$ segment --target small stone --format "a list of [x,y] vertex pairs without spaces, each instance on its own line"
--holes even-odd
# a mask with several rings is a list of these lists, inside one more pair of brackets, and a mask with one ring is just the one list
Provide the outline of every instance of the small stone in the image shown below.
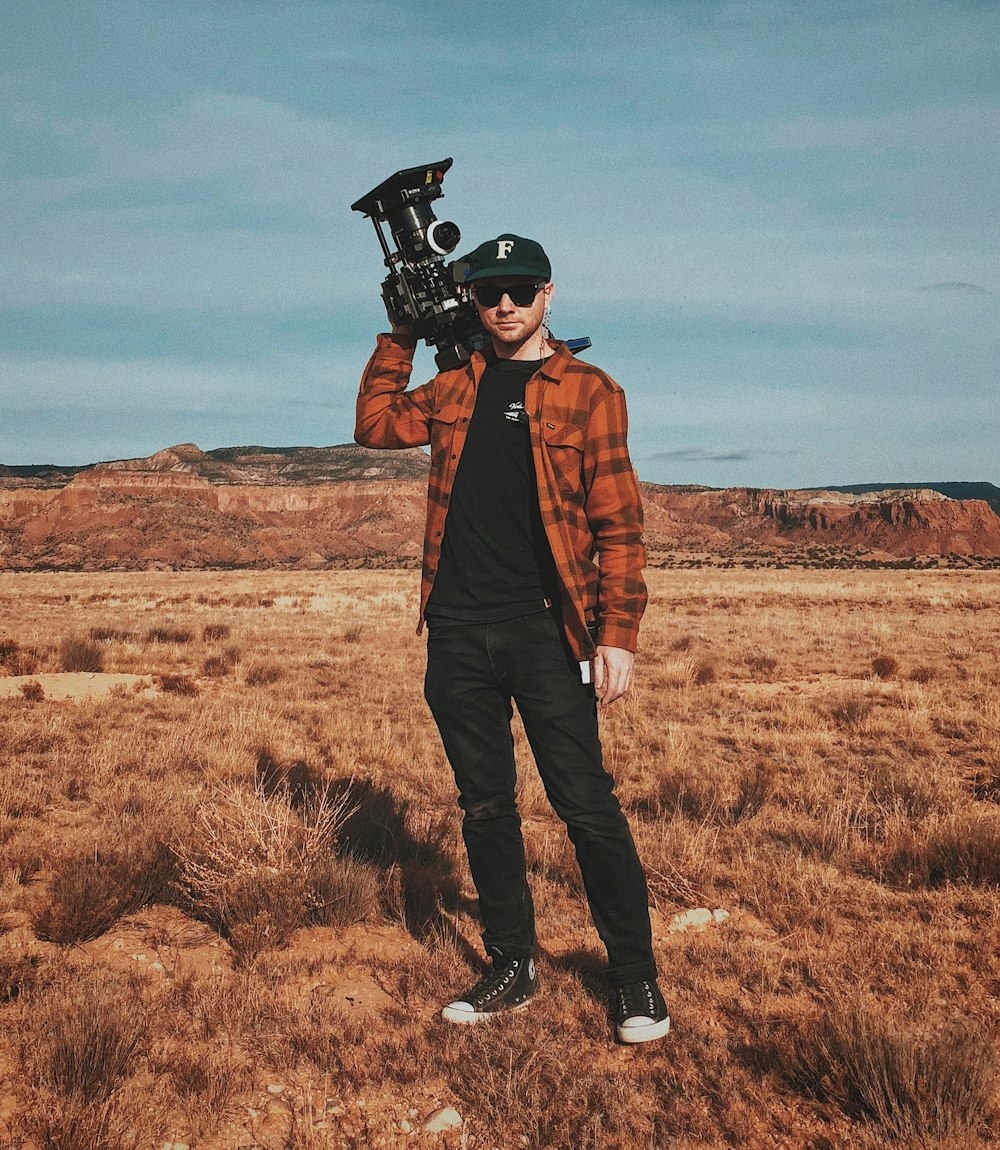
[[713,922],[712,911],[707,908],[696,908],[677,914],[671,919],[668,930],[672,932],[684,932],[688,930],[702,930]]
[[146,961],[147,957],[145,954],[135,953],[130,956],[132,960],[139,961]]
[[404,1133],[408,1133],[412,1132],[413,1128],[412,1123],[408,1119],[404,1118],[400,1123],[400,1128]]
[[725,909],[718,908],[712,911],[712,916],[714,921],[719,924],[727,922],[731,916]]
[[267,1092],[273,1095],[278,1095],[282,1094],[285,1088],[282,1084],[272,1083],[267,1086]]
[[422,1124],[423,1131],[427,1133],[435,1133],[462,1127],[463,1120],[460,1114],[452,1107],[442,1107],[429,1114]]

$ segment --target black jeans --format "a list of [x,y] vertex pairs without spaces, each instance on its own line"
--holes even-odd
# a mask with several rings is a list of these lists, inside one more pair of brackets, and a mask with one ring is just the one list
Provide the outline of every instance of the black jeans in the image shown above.
[[608,952],[608,977],[613,984],[655,978],[645,875],[625,817],[614,794],[612,777],[603,769],[594,688],[581,682],[579,667],[565,643],[559,623],[546,611],[496,623],[436,626],[429,631],[425,695],[436,722],[457,783],[469,864],[479,897],[484,944],[511,956],[530,956],[535,944],[534,910],[527,880],[520,817],[516,808],[511,699],[516,702],[549,802],[566,824],[577,857],[595,926]]

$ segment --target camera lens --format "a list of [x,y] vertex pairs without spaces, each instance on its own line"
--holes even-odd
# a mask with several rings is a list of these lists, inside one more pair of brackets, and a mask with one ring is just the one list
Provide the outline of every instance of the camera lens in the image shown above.
[[431,249],[438,254],[443,255],[450,253],[458,244],[461,238],[460,229],[451,221],[434,221],[428,228],[426,234],[426,242]]

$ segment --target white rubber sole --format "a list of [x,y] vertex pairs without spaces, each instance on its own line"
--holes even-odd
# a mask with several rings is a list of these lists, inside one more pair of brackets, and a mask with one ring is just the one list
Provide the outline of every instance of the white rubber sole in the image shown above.
[[652,1022],[646,1025],[625,1027],[619,1025],[617,1032],[619,1040],[626,1044],[638,1044],[662,1038],[668,1034],[670,1027],[670,1021],[669,1017],[659,1022]]
[[503,1015],[522,1010],[530,1006],[536,999],[537,995],[533,995],[519,1004],[498,1011],[486,1012],[476,1012],[468,1009],[468,1003],[452,1002],[441,1009],[441,1017],[451,1023],[461,1025],[473,1025],[493,1020]]

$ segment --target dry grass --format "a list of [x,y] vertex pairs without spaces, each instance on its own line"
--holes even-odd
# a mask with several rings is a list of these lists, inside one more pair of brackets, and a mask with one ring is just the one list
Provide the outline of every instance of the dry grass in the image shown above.
[[101,647],[97,642],[78,636],[67,636],[60,645],[60,669],[67,672],[102,672],[104,664],[104,655]]
[[71,945],[99,937],[121,918],[166,895],[177,873],[176,861],[164,841],[153,839],[125,841],[110,850],[96,850],[59,857],[53,863],[47,886],[47,897],[33,918],[34,931],[39,939],[63,945]]
[[[424,1144],[563,1148],[968,1148],[995,1142],[1000,910],[1000,573],[987,571],[671,571],[654,571],[635,692],[603,717],[605,752],[648,870],[655,939],[675,1028],[657,1049],[627,1051],[612,1044],[597,941],[583,904],[576,861],[530,767],[522,730],[515,731],[525,838],[539,925],[542,995],[532,1010],[471,1033],[439,1022],[439,1005],[478,971],[479,936],[449,772],[421,695],[422,641],[412,634],[418,578],[411,572],[0,575],[0,675],[52,674],[85,657],[158,685],[157,694],[61,703],[24,691],[0,703],[0,1064],[14,1084],[0,1118],[0,1143],[32,1150],[137,1150],[177,1141],[216,1149]],[[466,1127],[436,1140],[407,1133],[441,1104],[458,1107]],[[673,915],[697,907],[724,908],[731,918],[695,934],[670,930]]]
[[826,999],[823,1012],[801,1027],[794,1039],[790,1070],[804,1089],[820,1098],[832,1100],[846,1112],[875,1124],[889,1138],[910,1145],[969,1145],[985,1125],[991,1108],[993,1074],[989,1059],[982,1057],[991,1040],[979,1025],[969,1028],[957,1022],[945,1028],[931,1029],[917,1018],[900,1030],[883,1016],[877,999],[846,986]]

